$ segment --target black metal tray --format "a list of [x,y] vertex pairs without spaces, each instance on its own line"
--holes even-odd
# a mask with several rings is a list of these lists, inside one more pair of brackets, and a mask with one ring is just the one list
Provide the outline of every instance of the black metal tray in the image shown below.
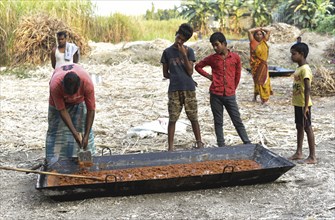
[[268,66],[268,69],[270,77],[277,77],[284,76],[288,76],[292,75],[295,71],[296,70],[287,69],[282,67],[276,66]]
[[[152,179],[135,181],[117,182],[106,181],[93,184],[88,184],[61,186],[48,186],[47,180],[48,175],[39,174],[37,180],[36,189],[48,196],[56,200],[75,200],[96,197],[117,196],[132,195],[150,193],[182,191],[230,186],[268,183],[274,181],[286,172],[295,166],[295,164],[259,145],[248,144],[222,148],[212,147],[195,150],[191,150],[168,152],[161,152],[137,154],[101,156],[93,157],[94,164],[88,171],[96,171],[157,166],[161,166],[175,164],[185,164],[208,161],[221,160],[252,160],[261,165],[261,169],[246,171],[236,171],[229,169],[229,172],[225,172],[225,168],[221,174],[213,174],[197,176],[189,176],[176,178],[162,179]],[[49,167],[44,166],[43,171],[55,170],[60,173],[65,173],[69,174],[79,172],[80,168],[77,164],[77,158],[70,158],[60,160]]]
[[[283,76],[284,77],[290,76],[296,71],[294,70],[288,69],[278,66],[268,66],[269,76],[272,77],[279,77]],[[250,73],[251,73],[251,69],[250,68],[246,68],[246,70]]]

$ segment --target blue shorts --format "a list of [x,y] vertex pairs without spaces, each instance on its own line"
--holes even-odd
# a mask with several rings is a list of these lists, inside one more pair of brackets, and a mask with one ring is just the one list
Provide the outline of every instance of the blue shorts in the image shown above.
[[300,125],[304,127],[308,127],[311,126],[311,106],[307,107],[309,108],[309,110],[307,114],[307,118],[304,117],[304,107],[302,107],[294,106],[295,114],[295,123]]

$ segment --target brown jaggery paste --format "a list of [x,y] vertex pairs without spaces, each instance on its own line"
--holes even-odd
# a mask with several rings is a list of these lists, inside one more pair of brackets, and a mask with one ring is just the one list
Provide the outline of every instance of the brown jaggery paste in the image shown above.
[[93,162],[89,161],[78,161],[78,164],[80,168],[91,167],[94,165]]
[[99,177],[102,181],[88,179],[57,176],[48,176],[48,186],[53,186],[76,185],[100,183],[104,182],[106,178],[108,182],[123,182],[154,179],[165,179],[182,177],[193,176],[197,176],[234,172],[247,171],[252,170],[261,169],[261,165],[252,160],[219,160],[217,161],[209,161],[186,164],[179,164],[160,166],[143,167],[113,170],[105,170],[90,172],[86,170],[83,170],[75,174],[91,177]]

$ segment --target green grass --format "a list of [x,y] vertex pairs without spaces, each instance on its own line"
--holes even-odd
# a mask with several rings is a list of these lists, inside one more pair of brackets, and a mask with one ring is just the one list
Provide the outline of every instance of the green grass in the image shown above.
[[153,40],[158,38],[165,39],[172,41],[174,41],[175,35],[175,33],[180,25],[181,24],[186,22],[186,20],[180,19],[173,19],[171,20],[166,21],[166,20],[161,21],[155,20],[141,20],[142,30],[141,29],[142,34],[141,39],[135,39],[138,40]]

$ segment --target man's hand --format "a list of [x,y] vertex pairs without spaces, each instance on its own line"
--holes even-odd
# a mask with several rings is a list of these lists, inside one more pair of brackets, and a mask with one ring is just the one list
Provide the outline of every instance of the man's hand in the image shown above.
[[78,144],[81,149],[83,147],[82,144],[83,139],[81,134],[78,132],[77,131],[73,124],[70,116],[67,110],[65,108],[59,111],[62,119],[71,132],[74,138]]
[[89,133],[88,134],[86,133],[83,138],[82,140],[82,144],[81,147],[85,150],[87,150],[88,143]]
[[82,148],[82,144],[83,140],[82,134],[78,132],[76,132],[76,135],[74,137],[76,141],[80,148]]

